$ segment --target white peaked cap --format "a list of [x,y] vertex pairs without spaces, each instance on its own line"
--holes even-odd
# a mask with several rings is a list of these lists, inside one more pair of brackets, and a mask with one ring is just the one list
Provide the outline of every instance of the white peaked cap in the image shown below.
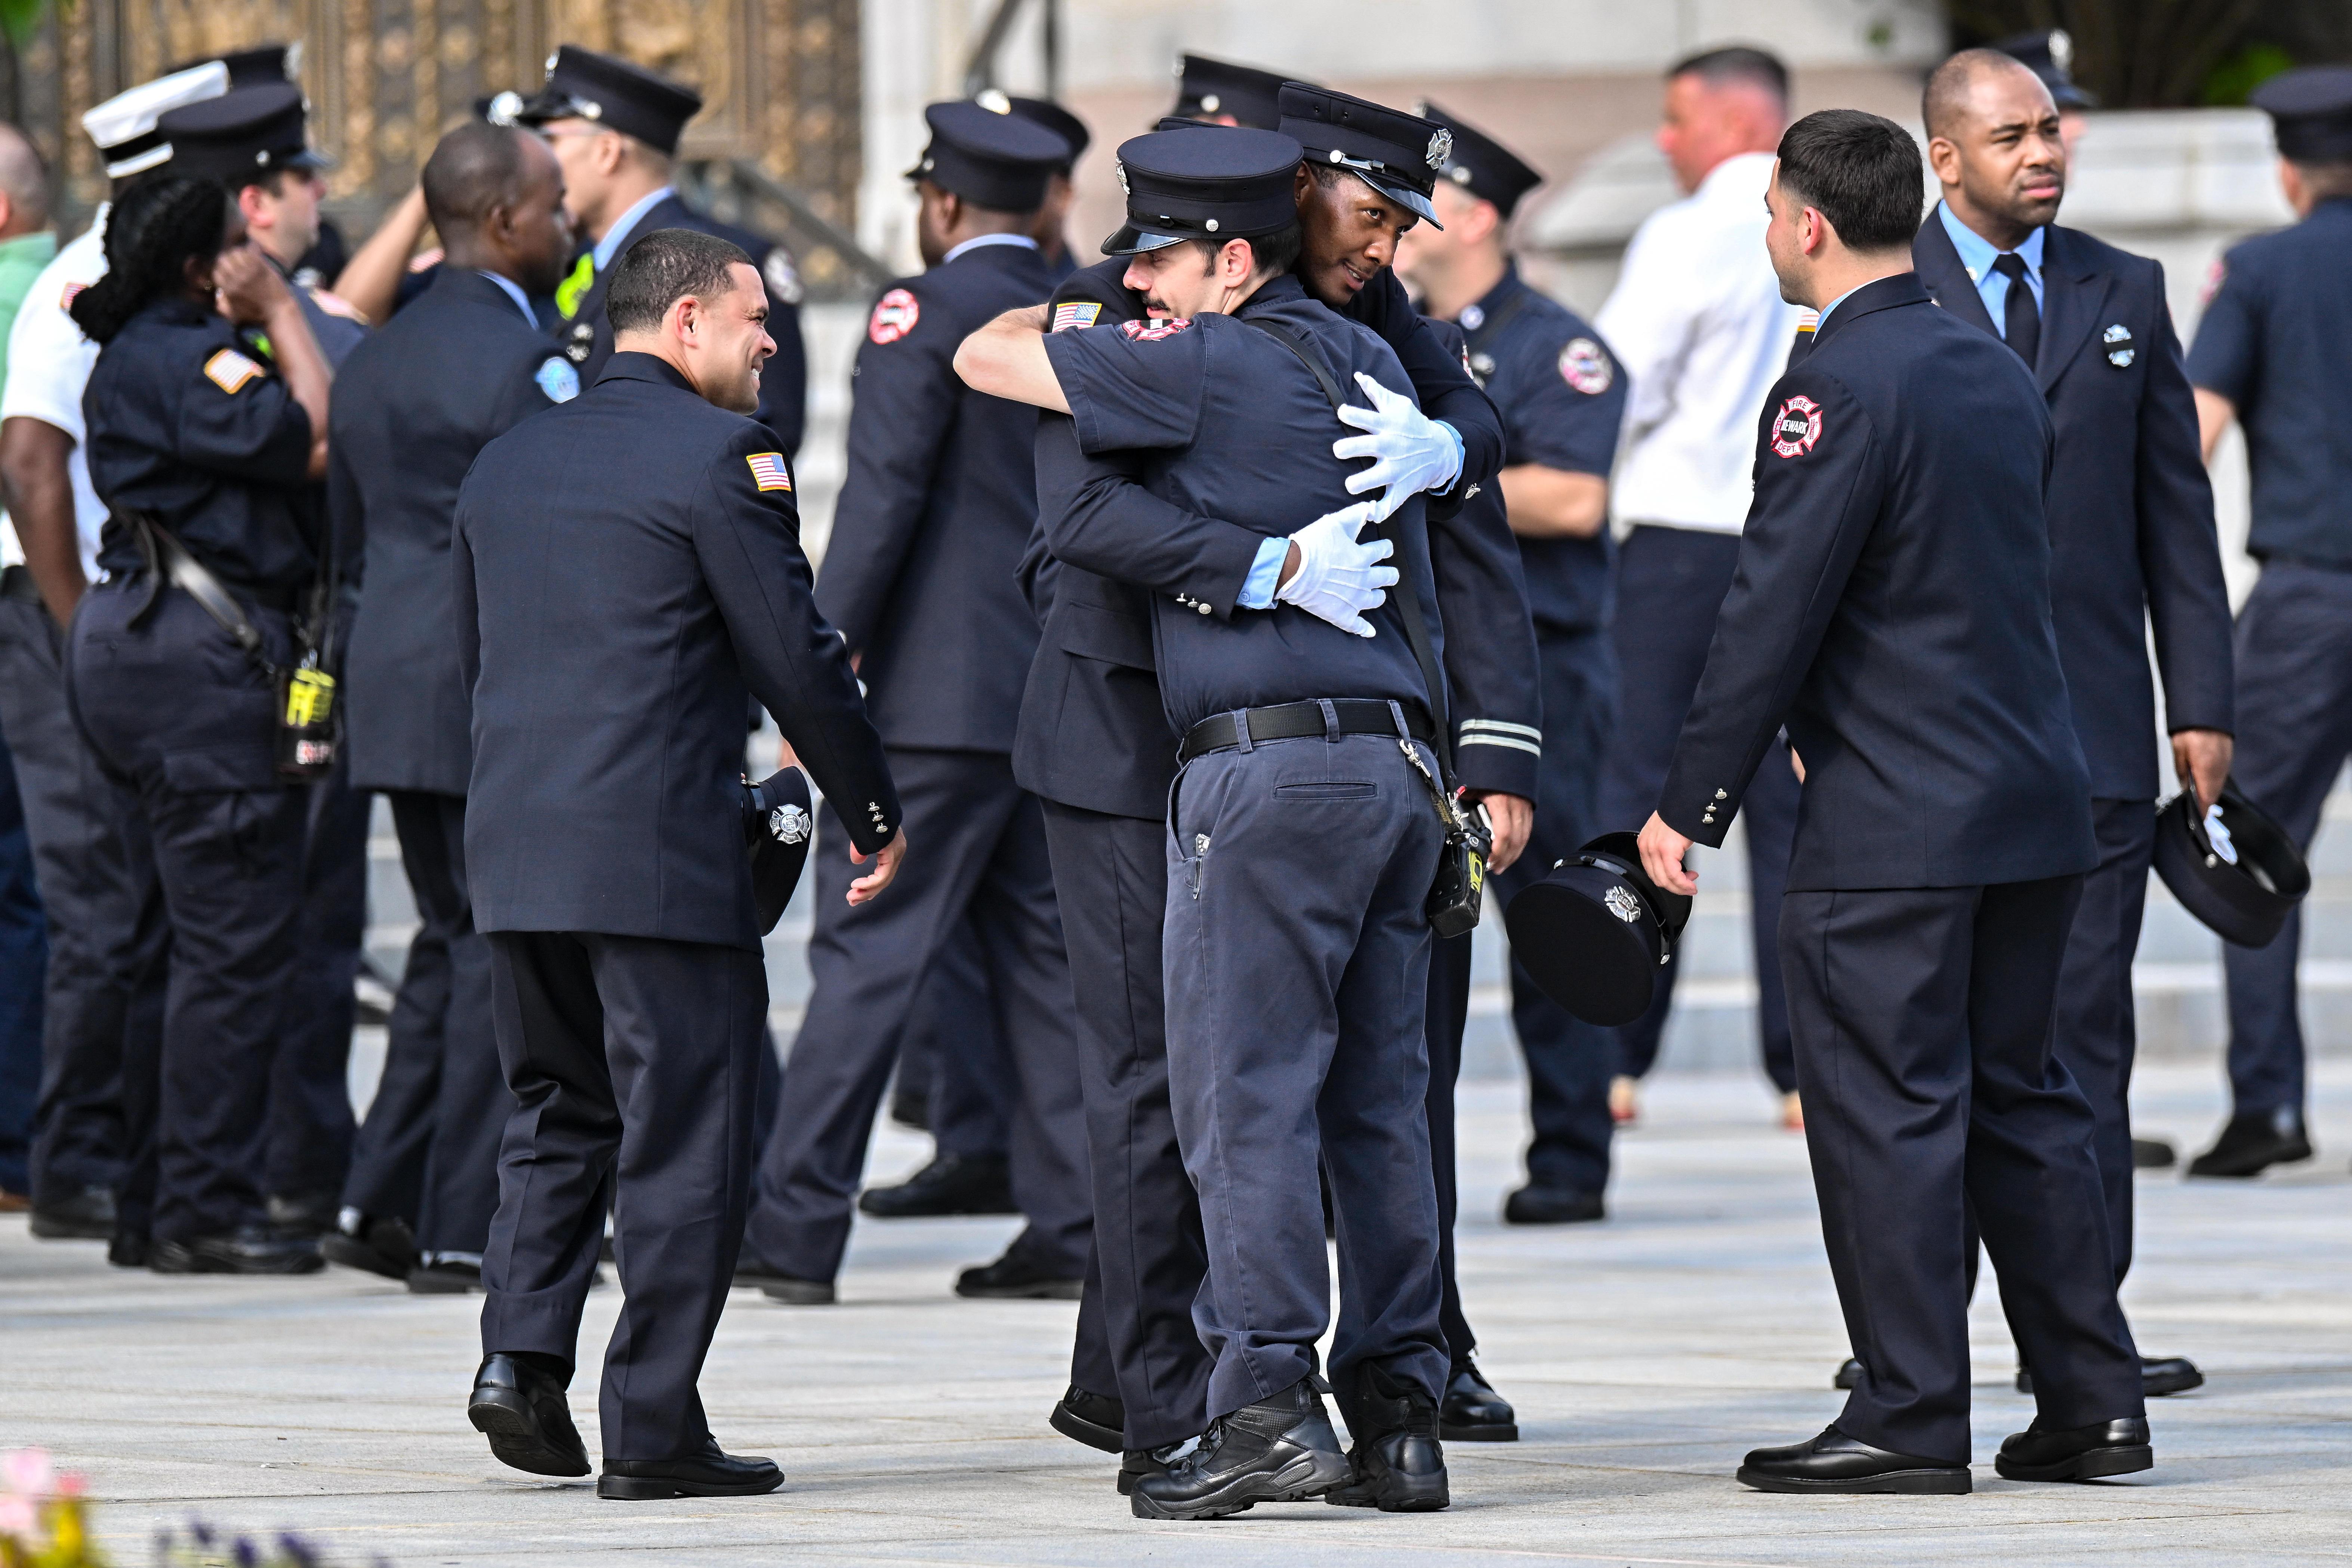
[[108,159],[106,172],[110,178],[122,178],[167,162],[173,153],[169,142],[156,138],[158,120],[166,111],[222,96],[229,87],[229,72],[226,63],[215,60],[136,86],[90,109],[82,116],[82,127]]

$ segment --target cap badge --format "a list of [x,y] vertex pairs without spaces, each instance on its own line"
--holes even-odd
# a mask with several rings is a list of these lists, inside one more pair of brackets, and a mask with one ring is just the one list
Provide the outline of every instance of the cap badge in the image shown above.
[[774,837],[784,844],[799,844],[809,837],[811,821],[809,815],[796,805],[786,804],[772,812],[769,821],[770,829]]
[[1785,400],[1775,416],[1769,429],[1771,449],[1780,457],[1788,459],[1808,453],[1813,448],[1823,430],[1821,406],[1809,397],[1800,395]]
[[1452,153],[1454,141],[1451,130],[1441,128],[1433,134],[1426,152],[1426,163],[1433,170],[1442,168]]
[[1122,162],[1115,164],[1116,177],[1123,196],[1131,195],[1127,172]]
[[978,106],[992,113],[1000,115],[1010,115],[1012,107],[1008,96],[999,89],[988,88],[977,94],[974,100]]
[[2062,28],[2053,28],[2046,44],[2053,61],[2061,71],[2071,71],[2074,47],[2070,33]]
[[1200,101],[1204,112],[1214,113],[1221,109],[1221,99],[1219,95],[1212,93],[1203,96]]
[[487,119],[490,124],[511,127],[525,105],[521,94],[509,89],[494,96],[488,109]]
[[1605,891],[1603,901],[1607,908],[1622,921],[1632,923],[1638,921],[1641,913],[1639,905],[1634,896],[1622,886],[1612,886]]

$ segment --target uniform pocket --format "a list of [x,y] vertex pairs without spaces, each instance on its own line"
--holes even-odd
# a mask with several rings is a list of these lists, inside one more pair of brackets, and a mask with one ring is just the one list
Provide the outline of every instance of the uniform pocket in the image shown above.
[[1312,802],[1376,798],[1379,793],[1376,784],[1359,781],[1320,781],[1278,785],[1274,792],[1276,800],[1287,802]]
[[166,752],[162,758],[165,781],[173,790],[185,794],[197,794],[257,791],[282,787],[270,750],[244,742]]

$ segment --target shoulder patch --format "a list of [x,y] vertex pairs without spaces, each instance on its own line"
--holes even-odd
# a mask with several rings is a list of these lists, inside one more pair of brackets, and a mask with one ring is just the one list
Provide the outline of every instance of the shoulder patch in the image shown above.
[[441,247],[436,247],[419,253],[410,259],[407,268],[412,274],[421,274],[430,270],[443,262],[445,252]]
[[914,329],[919,321],[920,309],[917,297],[908,289],[896,287],[884,294],[875,306],[868,326],[868,340],[877,345],[888,345],[900,340]]
[[234,349],[225,348],[219,350],[205,362],[203,374],[226,393],[234,395],[252,380],[265,375],[263,367],[247,355]]
[[789,471],[780,453],[767,452],[749,455],[746,458],[759,490],[792,492],[793,485]]
[[1564,380],[1576,391],[1590,395],[1597,395],[1608,390],[1614,379],[1614,367],[1608,355],[1594,339],[1580,336],[1564,344],[1558,360],[1558,368]]
[[2228,270],[2226,258],[2217,257],[2210,265],[2201,283],[2199,293],[2200,307],[2210,304],[2225,281]]
[[805,291],[793,256],[784,247],[777,246],[768,251],[760,267],[763,282],[771,292],[786,304],[797,306],[803,302]]
[[58,308],[62,310],[69,310],[74,299],[88,288],[89,284],[76,281],[65,284],[58,302]]
[[1782,404],[1775,416],[1769,432],[1771,447],[1782,458],[1792,458],[1812,450],[1822,433],[1823,423],[1821,406],[1806,395],[1799,395],[1790,397]]
[[1160,341],[1176,335],[1190,329],[1193,323],[1190,318],[1172,318],[1164,320],[1132,321],[1120,323],[1120,329],[1130,340],[1141,342]]
[[561,354],[546,358],[534,372],[533,381],[551,402],[561,404],[576,397],[582,389],[577,369]]
[[313,300],[327,313],[346,319],[365,326],[372,324],[367,315],[349,301],[330,290],[322,288],[312,287],[309,290]]
[[1103,307],[1098,301],[1067,301],[1054,307],[1050,328],[1052,332],[1092,327],[1098,321]]

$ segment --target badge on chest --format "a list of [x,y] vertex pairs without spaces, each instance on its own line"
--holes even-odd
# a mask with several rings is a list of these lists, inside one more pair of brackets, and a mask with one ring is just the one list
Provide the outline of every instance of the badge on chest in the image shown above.
[[2127,328],[2120,324],[2114,324],[2105,328],[2102,335],[2105,356],[2109,363],[2118,369],[2126,369],[2134,363],[2136,356],[2132,335]]

